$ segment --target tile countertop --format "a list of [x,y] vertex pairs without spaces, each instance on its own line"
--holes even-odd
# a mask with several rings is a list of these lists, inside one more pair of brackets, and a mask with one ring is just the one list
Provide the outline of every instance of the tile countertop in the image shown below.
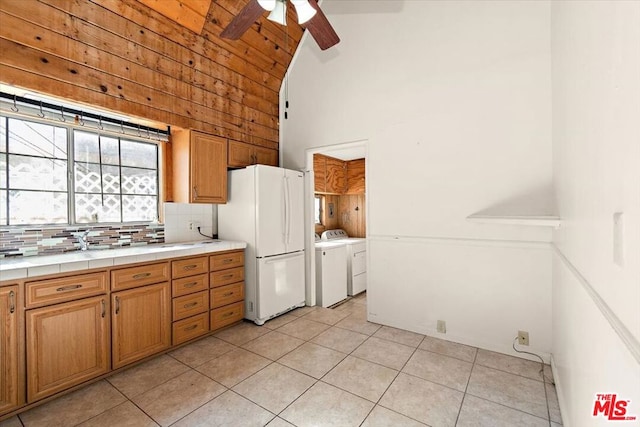
[[215,241],[204,241],[147,245],[115,249],[79,251],[56,255],[13,258],[0,258],[0,282],[44,275],[77,271],[95,268],[102,268],[141,262],[148,262],[178,257],[197,255],[216,252],[246,248],[246,242],[214,240]]

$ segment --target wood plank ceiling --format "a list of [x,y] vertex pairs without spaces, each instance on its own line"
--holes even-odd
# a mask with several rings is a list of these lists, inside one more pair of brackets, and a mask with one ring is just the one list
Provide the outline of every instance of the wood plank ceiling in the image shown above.
[[[302,35],[302,28],[298,25],[292,7],[288,12],[288,27],[283,27],[266,19],[267,12],[239,41],[220,39],[219,33],[244,6],[248,0],[212,0],[200,33],[184,27],[194,23],[178,22],[183,15],[178,14],[172,19],[144,4],[150,0],[0,0],[0,82],[176,127],[197,129],[231,139],[278,149],[278,95],[283,78]],[[192,0],[201,3],[210,0]]]

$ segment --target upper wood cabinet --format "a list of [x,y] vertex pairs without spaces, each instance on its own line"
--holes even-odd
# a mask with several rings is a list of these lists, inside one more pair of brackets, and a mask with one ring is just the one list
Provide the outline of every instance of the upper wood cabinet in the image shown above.
[[365,159],[360,159],[349,161],[344,161],[319,154],[314,154],[314,185],[316,193],[333,194],[364,194],[365,190]]
[[327,157],[326,162],[327,165],[326,170],[326,193],[333,194],[343,194],[346,187],[346,165],[343,161],[333,158]]
[[19,352],[18,327],[19,323],[17,318],[19,312],[17,298],[18,286],[9,286],[0,288],[0,324],[3,326],[0,329],[0,415],[9,411],[17,407],[20,402],[18,388],[18,368]]
[[365,194],[365,159],[359,159],[346,162],[347,176],[346,185],[346,189],[345,194]]
[[228,167],[235,167],[240,168],[255,164],[262,164],[274,166],[278,166],[278,151],[276,150],[237,141],[229,140],[228,145]]
[[315,192],[320,193],[326,193],[326,157],[322,155],[318,154],[314,154],[313,158],[314,172],[314,184]]
[[318,154],[314,154],[314,177],[315,192],[329,194],[343,194],[345,190],[346,180],[346,165],[344,161],[330,157]]
[[192,130],[180,130],[172,133],[173,198],[175,202],[188,203],[226,203],[227,199],[227,139]]

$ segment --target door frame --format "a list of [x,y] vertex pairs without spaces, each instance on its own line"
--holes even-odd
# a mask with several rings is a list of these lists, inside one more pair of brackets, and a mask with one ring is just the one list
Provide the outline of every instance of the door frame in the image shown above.
[[[313,154],[323,154],[332,157],[336,157],[341,151],[350,150],[362,149],[365,162],[365,183],[369,180],[369,169],[368,165],[369,149],[368,139],[359,140],[329,145],[309,148],[305,150],[305,157],[306,161],[305,168],[305,264],[306,304],[310,306],[316,306],[315,237],[314,204],[315,199]],[[369,235],[369,208],[368,185],[365,185],[365,222],[367,233]],[[367,262],[368,264],[369,253],[367,250]]]

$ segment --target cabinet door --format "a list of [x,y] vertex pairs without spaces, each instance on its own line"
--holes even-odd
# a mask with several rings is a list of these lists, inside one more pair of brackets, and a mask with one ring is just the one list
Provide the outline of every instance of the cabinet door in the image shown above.
[[228,146],[228,166],[241,168],[256,163],[254,148],[252,145],[236,141],[230,140]]
[[278,166],[278,152],[279,151],[263,147],[259,147],[257,146],[254,148],[255,152],[254,157],[255,163],[259,164],[263,164],[273,166]]
[[230,140],[228,146],[228,166],[240,168],[255,164],[262,164],[274,166],[278,166],[278,150],[271,149],[241,142]]
[[346,163],[340,160],[332,158],[326,158],[326,193],[337,194],[343,194],[346,187]]
[[99,296],[26,311],[27,357],[27,395],[29,403],[93,378],[109,371],[109,349],[107,296]]
[[345,193],[348,194],[365,194],[365,159],[358,159],[347,162],[347,187]]
[[18,406],[19,401],[18,396],[18,323],[17,319],[18,315],[17,298],[18,286],[0,287],[0,324],[2,324],[2,328],[0,328],[0,414],[7,412]]
[[227,142],[225,139],[193,131],[191,136],[190,159],[191,201],[195,203],[226,203],[227,199]]
[[112,352],[113,368],[116,369],[140,359],[154,354],[167,348],[171,345],[171,303],[170,286],[167,282],[118,292],[112,294]]
[[324,193],[326,192],[326,157],[322,155],[318,154],[314,154],[313,158],[314,160],[314,186],[315,192]]

